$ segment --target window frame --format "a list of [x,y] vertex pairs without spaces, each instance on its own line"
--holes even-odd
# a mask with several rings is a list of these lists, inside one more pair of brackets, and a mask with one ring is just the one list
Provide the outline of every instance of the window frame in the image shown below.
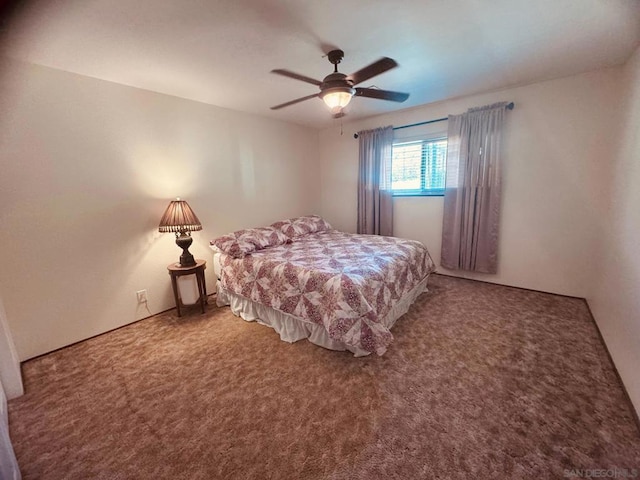
[[[390,189],[393,197],[441,197],[445,195],[445,188],[425,188],[426,180],[426,156],[424,153],[425,144],[442,141],[448,142],[447,134],[441,135],[430,136],[427,138],[403,139],[394,140],[392,147],[392,153],[393,151],[393,147],[397,145],[399,146],[414,143],[420,143],[422,148],[420,176],[421,189]],[[445,155],[445,181],[446,179],[446,153]],[[393,160],[393,152],[392,154],[392,162]]]

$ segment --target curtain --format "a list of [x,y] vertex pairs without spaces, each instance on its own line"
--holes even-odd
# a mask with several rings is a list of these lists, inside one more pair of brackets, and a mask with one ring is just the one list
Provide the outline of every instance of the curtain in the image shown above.
[[0,380],[0,479],[15,480],[21,480],[21,475],[14,452],[9,435],[7,404],[7,400]]
[[442,241],[441,265],[447,269],[472,271],[486,273],[497,273],[499,219],[501,191],[500,152],[501,135],[507,102],[503,102],[469,110],[461,115],[449,115],[448,120],[448,141]]
[[391,187],[391,167],[393,136],[393,130],[391,126],[371,130],[358,132],[359,144],[358,204],[357,233],[364,234],[375,234],[389,236],[393,235],[393,209]]

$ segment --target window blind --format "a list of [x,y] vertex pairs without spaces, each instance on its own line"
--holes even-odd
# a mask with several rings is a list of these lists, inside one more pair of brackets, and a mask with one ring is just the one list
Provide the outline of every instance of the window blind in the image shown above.
[[395,193],[435,195],[444,193],[446,170],[446,155],[447,139],[433,139],[393,144],[392,159],[392,189]]

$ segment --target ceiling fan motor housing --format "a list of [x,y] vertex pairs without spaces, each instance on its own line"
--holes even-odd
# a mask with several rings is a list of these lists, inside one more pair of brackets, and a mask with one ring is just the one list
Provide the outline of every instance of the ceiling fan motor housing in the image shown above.
[[319,97],[323,98],[326,94],[336,92],[344,92],[353,95],[355,94],[355,90],[353,87],[352,83],[344,73],[336,72],[325,77],[320,87],[321,92]]

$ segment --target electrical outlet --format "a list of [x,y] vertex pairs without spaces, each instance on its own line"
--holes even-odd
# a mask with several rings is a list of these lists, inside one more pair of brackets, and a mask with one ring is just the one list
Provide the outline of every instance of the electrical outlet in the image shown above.
[[136,291],[137,299],[138,303],[147,303],[147,292],[145,288],[144,290]]

